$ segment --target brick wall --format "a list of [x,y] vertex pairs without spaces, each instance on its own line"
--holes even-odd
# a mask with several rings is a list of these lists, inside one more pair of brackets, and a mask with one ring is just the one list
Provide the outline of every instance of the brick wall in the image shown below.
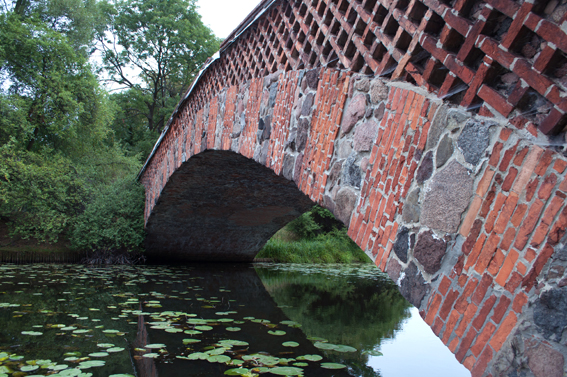
[[223,90],[192,119],[185,108],[175,120],[142,177],[147,189],[146,220],[151,221],[152,210],[168,180],[182,163],[205,149],[232,150],[254,160],[295,183],[309,198],[334,212],[349,228],[349,234],[400,287],[401,292],[416,307],[433,330],[474,376],[506,376],[522,370],[543,377],[538,368],[550,363],[540,355],[552,355],[557,370],[563,371],[566,349],[552,324],[542,320],[541,312],[551,315],[562,310],[546,301],[546,295],[559,295],[559,303],[567,299],[562,287],[567,284],[564,251],[567,210],[565,198],[567,193],[566,160],[559,148],[544,144],[549,140],[538,132],[535,138],[527,129],[519,129],[502,118],[482,117],[448,105],[423,89],[400,82],[393,82],[331,69],[277,73]]

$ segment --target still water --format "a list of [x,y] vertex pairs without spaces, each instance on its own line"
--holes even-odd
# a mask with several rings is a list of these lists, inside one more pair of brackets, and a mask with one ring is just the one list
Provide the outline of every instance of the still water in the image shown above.
[[285,265],[266,264],[244,265],[214,265],[87,268],[79,265],[0,265],[0,377],[49,376],[139,377],[216,376],[329,376],[392,377],[420,376],[451,377],[470,376],[398,292],[394,284],[373,266]]

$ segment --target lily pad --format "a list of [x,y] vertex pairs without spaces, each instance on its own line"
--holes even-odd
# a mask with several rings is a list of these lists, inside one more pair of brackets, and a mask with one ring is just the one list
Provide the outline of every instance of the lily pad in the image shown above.
[[95,353],[91,353],[87,356],[92,357],[105,357],[109,355],[107,352],[93,352]]
[[195,326],[196,331],[197,330],[204,331],[209,331],[213,329],[213,327],[204,325],[200,326]]
[[232,368],[234,369],[230,369],[224,372],[225,375],[236,376],[241,376],[246,375],[251,372],[250,371],[250,370],[246,368]]
[[211,362],[222,363],[227,363],[231,361],[231,359],[229,356],[223,355],[212,355],[207,358],[207,361]]
[[32,331],[22,331],[21,334],[23,335],[36,336],[40,336],[44,334],[42,332]]
[[307,354],[309,355],[305,355],[297,357],[297,360],[304,360],[316,362],[321,360],[323,359],[322,356],[318,355],[311,355]]
[[112,353],[116,353],[119,352],[124,351],[124,348],[120,347],[112,347],[107,349],[106,348],[106,352]]
[[303,375],[303,369],[295,367],[277,367],[269,369],[269,372],[276,375],[291,376],[298,376]]
[[198,339],[189,338],[191,339],[183,339],[183,343],[185,344],[189,344],[198,343],[202,341]]
[[358,350],[355,348],[350,346],[342,345],[338,345],[332,350],[339,352],[355,352]]
[[286,334],[286,332],[281,330],[272,330],[268,331],[268,334],[278,336],[282,336]]
[[283,346],[288,347],[298,347],[299,345],[299,343],[292,341],[289,341],[282,343]]
[[26,372],[33,371],[39,369],[39,366],[35,365],[25,365],[20,368],[21,371]]
[[232,332],[236,332],[241,331],[241,328],[239,327],[227,327],[226,330]]
[[325,350],[334,350],[336,347],[336,345],[328,343],[317,342],[313,345],[317,348]]
[[160,356],[158,353],[147,353],[143,355],[141,355],[145,358],[156,358]]
[[159,349],[166,348],[166,345],[164,344],[149,344],[144,346],[144,347],[150,349]]
[[342,369],[346,368],[346,365],[337,363],[321,363],[321,365],[320,366],[325,369]]

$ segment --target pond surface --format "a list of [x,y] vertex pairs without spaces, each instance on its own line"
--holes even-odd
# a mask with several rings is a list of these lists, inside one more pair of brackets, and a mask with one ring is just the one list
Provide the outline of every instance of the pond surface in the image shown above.
[[49,376],[141,377],[212,376],[234,375],[243,376],[273,375],[390,377],[421,376],[449,377],[470,376],[398,292],[394,284],[373,266],[274,265],[266,264],[244,265],[214,265],[87,268],[81,265],[5,265],[0,267],[0,377]]

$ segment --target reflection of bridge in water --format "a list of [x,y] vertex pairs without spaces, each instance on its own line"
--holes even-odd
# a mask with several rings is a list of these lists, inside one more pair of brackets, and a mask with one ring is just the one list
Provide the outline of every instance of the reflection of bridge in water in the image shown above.
[[349,227],[349,235],[400,285],[401,292],[415,305],[436,334],[475,376],[527,374],[563,375],[565,350],[560,344],[555,314],[563,318],[560,302],[567,301],[567,294],[560,286],[566,266],[560,257],[567,220],[567,187],[563,129],[566,122],[565,55],[567,51],[566,16],[551,3],[464,0],[452,3],[424,0],[381,2],[374,0],[338,0],[264,1],[223,44],[219,55],[211,59],[174,114],[140,175],[146,189],[146,214],[149,254],[156,259],[250,260],[269,236],[308,205],[302,195],[332,211]]
[[[211,322],[212,330],[195,335],[167,332],[162,329],[149,329],[156,320],[143,315],[139,316],[137,336],[132,345],[133,349],[156,343],[167,345],[168,356],[164,359],[143,358],[144,352],[132,351],[137,372],[139,377],[176,376],[222,376],[227,369],[238,367],[201,360],[182,360],[175,356],[186,356],[194,352],[200,352],[224,339],[235,339],[249,343],[247,347],[235,347],[235,353],[225,352],[235,359],[257,353],[268,353],[277,358],[289,358],[301,355],[318,355],[322,354],[305,335],[311,331],[320,331],[319,336],[327,337],[329,341],[338,340],[336,336],[353,336],[346,333],[350,329],[362,336],[363,341],[357,353],[345,354],[346,360],[360,358],[362,365],[352,362],[353,368],[361,368],[374,374],[371,368],[365,367],[365,358],[362,354],[363,349],[371,349],[387,334],[399,328],[401,320],[406,316],[407,303],[389,282],[377,282],[369,279],[365,284],[349,284],[352,292],[344,297],[332,300],[327,303],[348,316],[338,317],[331,315],[324,319],[315,312],[311,317],[313,321],[324,323],[327,328],[334,328],[334,334],[309,325],[309,318],[303,317],[305,325],[301,328],[280,324],[289,320],[266,290],[255,269],[250,265],[196,265],[189,270],[178,269],[179,276],[189,276],[203,288],[195,292],[197,297],[188,301],[160,300],[166,312],[182,312],[196,314],[198,318],[225,318],[215,313],[231,311],[229,319],[240,320],[251,318],[270,320],[270,323],[255,323],[248,319],[242,324]],[[331,371],[318,367],[322,362],[339,362],[343,360],[326,358],[305,368],[305,375],[327,377]],[[166,293],[162,284],[150,284],[143,286],[145,292],[155,291],[170,294],[187,289],[187,283],[173,284]],[[366,314],[351,312],[349,298],[358,298],[364,296],[372,298],[366,307]],[[334,293],[324,287],[314,288],[323,300]],[[210,307],[202,301],[195,301],[199,297],[208,300],[214,298],[220,301],[215,307]],[[186,317],[174,323],[179,328],[188,329],[194,326],[185,324]],[[347,288],[346,278],[339,278],[334,284],[335,288],[340,287]],[[202,342],[182,346],[184,338],[196,338]],[[300,343],[298,347],[286,348],[281,343],[290,340]],[[285,336],[270,335],[268,330],[285,330]],[[236,332],[227,332],[226,326],[238,326],[243,330]],[[337,370],[332,372],[337,377],[351,375],[344,371]],[[368,332],[369,318],[374,318],[372,325],[376,331]],[[270,271],[260,268],[268,283]],[[271,272],[271,276],[278,276],[287,279],[282,272]],[[303,286],[307,289],[314,289],[312,280]],[[352,327],[342,328],[343,321],[351,323]],[[314,297],[313,291],[309,298]]]

